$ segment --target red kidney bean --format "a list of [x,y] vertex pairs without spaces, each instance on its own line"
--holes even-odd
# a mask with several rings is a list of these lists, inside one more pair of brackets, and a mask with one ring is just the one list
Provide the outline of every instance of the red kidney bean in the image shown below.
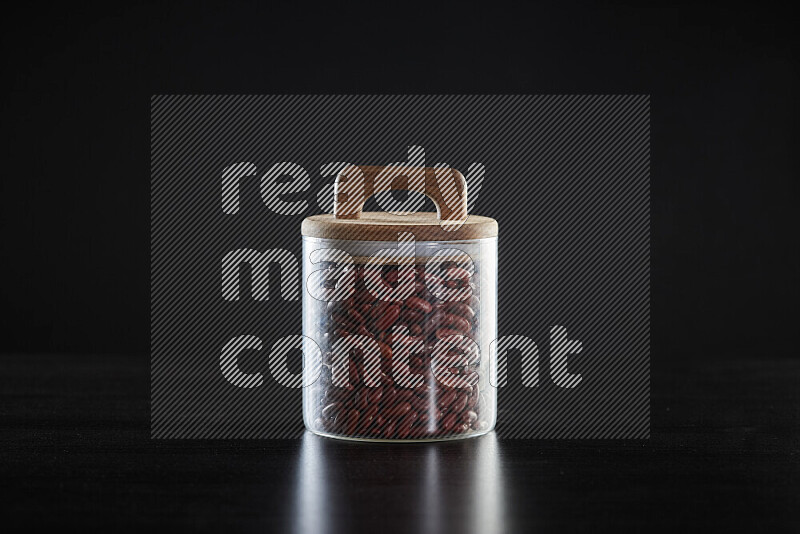
[[429,401],[426,399],[419,397],[415,396],[409,401],[412,406],[412,408],[418,412],[424,412],[428,409]]
[[383,389],[379,387],[367,390],[367,399],[369,404],[377,406],[380,402],[383,394]]
[[360,411],[365,411],[370,405],[368,396],[370,391],[367,389],[361,389],[356,395],[355,408]]
[[449,408],[452,403],[456,400],[458,394],[456,390],[450,389],[445,392],[442,396],[440,396],[437,403],[440,408],[445,409]]
[[380,341],[378,341],[378,346],[381,353],[381,357],[385,359],[391,360],[392,354],[391,346],[387,344]]
[[435,332],[436,339],[445,339],[451,336],[458,335],[462,335],[463,333],[450,328],[446,328],[437,328]]
[[387,420],[385,416],[379,413],[378,414],[375,418],[375,428],[380,429],[385,425]]
[[348,308],[347,312],[349,317],[354,323],[359,325],[364,323],[364,319],[360,312],[359,312],[355,306]]
[[454,266],[449,266],[445,271],[449,280],[456,280],[462,283],[469,283],[472,277],[468,271],[462,268]]
[[433,307],[429,302],[419,297],[415,296],[411,296],[406,299],[405,304],[408,308],[424,313],[429,313],[432,311]]
[[403,421],[406,422],[410,422],[410,424],[412,424],[417,420],[419,416],[418,412],[412,410],[404,417]]
[[419,280],[415,281],[415,293],[420,296],[423,297],[429,292],[424,282]]
[[353,299],[354,303],[358,305],[366,303],[371,304],[376,300],[375,296],[367,289],[360,289],[356,290],[351,298]]
[[431,273],[422,273],[422,279],[426,287],[429,291],[434,288],[440,285],[444,282],[441,278]]
[[376,301],[371,307],[369,311],[366,315],[372,320],[380,318],[390,303],[385,301]]
[[425,315],[422,312],[406,308],[401,311],[401,319],[408,324],[416,324],[423,323],[425,319]]
[[465,392],[460,394],[458,394],[456,398],[451,405],[451,410],[457,413],[461,412],[466,408],[468,400],[468,396]]
[[432,386],[426,383],[414,389],[414,394],[421,398],[425,399],[438,394],[439,390],[436,385]]
[[355,334],[364,336],[369,337],[371,337],[371,333],[362,325],[359,325],[354,331]]
[[427,423],[432,415],[434,421],[438,422],[442,418],[443,412],[438,409],[434,409],[433,414],[431,414],[430,410],[426,408],[425,410],[419,412],[419,416],[418,421],[421,424]]
[[399,275],[399,274],[396,268],[392,268],[385,273],[383,277],[385,281],[389,283],[389,284],[393,284],[397,283]]
[[361,418],[361,430],[367,430],[371,426],[377,415],[379,409],[378,405],[373,405],[363,410],[363,415]]
[[394,437],[395,429],[396,424],[395,421],[390,421],[382,428],[381,436],[385,438],[390,438]]
[[360,411],[353,409],[348,412],[345,422],[346,431],[350,434],[352,434],[356,431],[358,427],[358,423],[360,416]]
[[465,319],[459,316],[452,314],[445,314],[444,318],[444,322],[451,328],[457,331],[461,334],[467,334],[471,331],[471,326],[469,322]]
[[385,386],[384,391],[382,405],[387,408],[391,407],[395,405],[395,401],[397,394],[397,392],[395,388],[391,386]]
[[456,423],[457,418],[457,414],[451,412],[446,415],[442,420],[441,426],[445,431],[449,431],[453,429]]
[[360,384],[361,378],[358,368],[357,364],[351,359],[348,360],[349,372],[349,380],[351,385],[356,385]]
[[380,332],[387,330],[399,319],[400,313],[400,306],[393,304],[386,308],[380,316],[376,319],[375,326],[376,330]]
[[395,401],[396,403],[405,402],[409,402],[415,398],[414,391],[411,389],[406,388],[402,388],[397,390],[397,395]]
[[409,402],[405,401],[395,405],[391,407],[387,410],[387,416],[394,418],[399,418],[411,411],[412,407]]
[[[323,371],[320,376],[319,404],[314,413],[313,424],[315,429],[346,436],[394,439],[416,439],[422,437],[442,437],[488,429],[485,414],[486,404],[481,399],[477,384],[481,376],[478,354],[472,361],[456,360],[447,366],[451,372],[465,378],[472,385],[459,389],[440,384],[432,375],[431,360],[435,342],[452,335],[465,335],[478,342],[479,308],[476,280],[470,281],[469,272],[452,265],[445,266],[443,278],[426,272],[423,265],[415,266],[415,292],[402,302],[381,301],[367,289],[364,279],[365,269],[359,265],[356,269],[356,290],[350,297],[342,301],[323,303],[324,316],[317,322],[323,351]],[[378,383],[378,387],[369,387],[364,383],[366,360],[363,349],[358,346],[351,351],[348,367],[350,386],[342,388],[332,385],[332,346],[338,339],[353,335],[365,336],[375,340],[380,351],[381,365],[377,382],[370,381],[370,385]],[[425,381],[416,388],[399,387],[393,380],[393,353],[401,348],[412,348],[408,361],[410,371]],[[440,301],[431,293],[432,283],[465,289],[472,285],[473,294],[459,302]],[[385,287],[395,286],[399,278],[397,269],[389,266],[369,276],[377,276]]]
[[413,421],[406,418],[398,424],[395,434],[396,439],[404,439],[408,438],[412,430]]

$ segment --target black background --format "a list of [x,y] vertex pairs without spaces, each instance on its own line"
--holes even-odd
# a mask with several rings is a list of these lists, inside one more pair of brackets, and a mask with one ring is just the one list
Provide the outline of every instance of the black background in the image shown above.
[[642,8],[614,3],[586,6],[558,3],[487,12],[455,3],[448,8],[399,6],[364,10],[333,5],[284,7],[268,2],[187,3],[74,3],[15,6],[3,18],[4,99],[3,104],[2,254],[4,327],[1,349],[7,352],[147,353],[149,342],[149,98],[152,94],[349,93],[439,93],[652,94],[653,357],[725,358],[732,350],[754,358],[791,356],[798,259],[795,239],[786,231],[794,218],[797,79],[790,16],[764,4],[752,8],[669,6]]
[[423,466],[430,452],[444,465],[443,493],[462,487],[462,468],[477,440],[436,448],[359,448],[326,441],[318,454],[311,435],[298,442],[167,443],[148,439],[149,257],[149,104],[152,93],[437,93],[652,94],[652,439],[646,442],[516,442],[499,444],[511,525],[528,531],[535,527],[688,529],[788,527],[797,523],[798,394],[795,340],[798,260],[795,231],[797,87],[793,17],[775,4],[727,5],[539,4],[511,7],[451,3],[445,8],[404,5],[278,4],[262,1],[245,3],[29,3],[3,7],[3,83],[0,272],[3,368],[0,438],[8,444],[0,471],[9,487],[2,501],[15,507],[9,524],[29,529],[31,518],[61,529],[67,522],[141,530],[138,525],[220,527],[233,521],[255,529],[282,528],[299,517],[283,504],[289,491],[317,491],[297,478],[307,457],[323,462],[334,476],[318,478],[336,497],[332,524],[389,532],[404,530],[427,474],[414,478],[388,457]]

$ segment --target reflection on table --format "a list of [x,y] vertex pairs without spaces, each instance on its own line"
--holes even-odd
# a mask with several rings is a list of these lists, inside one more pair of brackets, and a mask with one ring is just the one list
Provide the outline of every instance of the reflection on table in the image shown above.
[[494,433],[477,438],[450,442],[402,444],[346,442],[325,438],[306,432],[302,439],[293,498],[293,528],[294,532],[313,533],[351,531],[360,527],[380,525],[387,531],[394,531],[401,523],[407,531],[426,533],[449,532],[490,534],[504,531],[504,494],[503,474],[499,459],[499,444]]

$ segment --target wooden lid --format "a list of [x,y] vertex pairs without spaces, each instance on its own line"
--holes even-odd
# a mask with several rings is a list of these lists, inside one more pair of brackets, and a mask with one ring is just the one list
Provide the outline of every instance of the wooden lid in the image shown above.
[[362,241],[397,241],[399,232],[411,232],[417,241],[444,241],[467,240],[495,237],[498,235],[498,225],[494,219],[471,214],[460,227],[448,230],[443,227],[436,213],[421,212],[405,215],[395,215],[383,212],[362,212],[360,219],[337,219],[334,215],[328,214],[310,216],[303,221],[301,231],[303,236],[331,239]]
[[[499,231],[495,219],[467,214],[467,185],[464,176],[457,170],[446,168],[403,166],[359,166],[351,165],[342,170],[336,179],[334,191],[334,215],[317,215],[306,218],[302,225],[302,235],[321,238],[360,241],[397,241],[401,232],[412,233],[417,241],[450,241],[478,239],[496,237]],[[365,201],[376,194],[398,189],[416,192],[428,196],[436,207],[437,213],[408,213],[362,212]]]

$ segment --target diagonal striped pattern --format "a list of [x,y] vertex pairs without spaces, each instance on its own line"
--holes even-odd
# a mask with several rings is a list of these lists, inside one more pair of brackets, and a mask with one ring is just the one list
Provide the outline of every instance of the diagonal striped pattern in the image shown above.
[[[379,300],[389,302],[404,301],[413,294],[415,287],[414,283],[415,279],[414,263],[415,245],[414,235],[407,232],[399,232],[397,246],[393,248],[386,249],[374,255],[364,266],[364,279],[367,289]],[[397,265],[397,284],[394,288],[383,280],[382,267],[387,264]]]
[[[296,295],[301,289],[297,267],[301,257],[300,223],[305,216],[331,210],[334,177],[349,164],[388,164],[408,160],[410,146],[424,147],[413,155],[425,165],[461,169],[468,182],[470,212],[494,217],[499,223],[498,355],[507,384],[498,389],[498,434],[505,438],[645,438],[649,436],[649,203],[649,96],[453,96],[326,96],[286,95],[282,96],[154,96],[151,102],[151,434],[158,438],[291,438],[303,432],[301,389],[299,383],[302,309]],[[377,210],[374,198],[364,210]],[[434,211],[427,198],[423,210]]]

